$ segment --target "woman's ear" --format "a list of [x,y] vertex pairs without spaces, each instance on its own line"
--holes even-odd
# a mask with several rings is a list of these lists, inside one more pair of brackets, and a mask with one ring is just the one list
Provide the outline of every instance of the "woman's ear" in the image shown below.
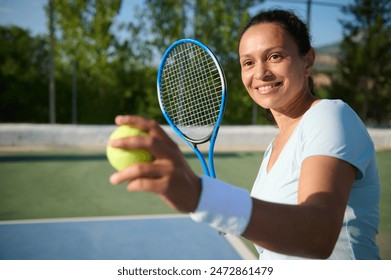
[[306,77],[309,77],[311,75],[314,63],[315,63],[315,55],[316,57],[315,51],[312,47],[307,53],[305,57],[306,59],[306,66],[305,71]]

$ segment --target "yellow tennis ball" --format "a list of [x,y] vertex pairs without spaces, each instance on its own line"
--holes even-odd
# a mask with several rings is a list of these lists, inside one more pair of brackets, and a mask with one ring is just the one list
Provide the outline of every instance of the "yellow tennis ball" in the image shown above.
[[[151,154],[145,150],[131,149],[133,150],[127,149],[115,148],[107,145],[106,150],[106,154],[109,161],[112,166],[118,171],[122,170],[129,166],[139,163],[151,162],[153,158]],[[113,139],[129,137],[134,136],[145,136],[148,134],[143,131],[126,125],[121,125],[110,135],[109,139]]]

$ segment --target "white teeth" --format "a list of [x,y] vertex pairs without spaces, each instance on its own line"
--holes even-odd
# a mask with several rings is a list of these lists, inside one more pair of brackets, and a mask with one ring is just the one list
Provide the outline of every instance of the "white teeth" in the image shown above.
[[276,84],[265,86],[263,86],[256,89],[262,93],[265,93],[272,88],[277,86],[281,84],[280,83],[276,83]]
[[269,86],[259,87],[258,90],[259,91],[262,93],[265,93],[266,92],[274,86],[269,85],[271,86]]

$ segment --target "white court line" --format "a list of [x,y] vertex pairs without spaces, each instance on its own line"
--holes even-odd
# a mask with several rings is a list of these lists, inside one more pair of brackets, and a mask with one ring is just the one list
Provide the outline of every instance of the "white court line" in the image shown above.
[[236,250],[243,260],[256,260],[258,259],[244,243],[239,237],[234,236],[227,234],[226,233],[225,237],[227,240],[235,250]]
[[110,216],[88,217],[83,217],[61,218],[57,218],[37,219],[15,220],[4,221],[0,221],[0,225],[15,224],[28,224],[43,223],[74,222],[78,222],[101,221],[107,221],[126,220],[130,220],[153,219],[166,219],[181,218],[185,218],[189,216],[185,214],[162,214],[160,215],[140,215],[118,216]]

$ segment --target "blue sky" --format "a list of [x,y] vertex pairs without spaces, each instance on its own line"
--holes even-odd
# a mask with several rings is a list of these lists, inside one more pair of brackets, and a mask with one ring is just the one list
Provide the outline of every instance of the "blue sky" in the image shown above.
[[[46,19],[43,7],[47,4],[48,0],[0,0],[0,25],[16,25],[30,30],[33,35],[47,33],[47,26]],[[316,47],[337,42],[342,38],[342,29],[338,20],[344,17],[339,8],[335,7],[322,6],[313,4],[312,9],[312,19],[311,23],[312,37],[312,44]],[[269,8],[274,7],[287,8],[293,10],[304,20],[306,19],[306,3],[301,3],[306,1],[295,0],[289,1],[267,0],[262,4],[258,5],[251,11],[255,11],[262,8]],[[132,13],[134,6],[144,1],[140,0],[123,0],[123,4],[120,13],[118,17],[118,21],[128,21]],[[341,4],[343,5],[355,2],[352,0],[313,0],[314,3],[319,2],[326,3]]]

